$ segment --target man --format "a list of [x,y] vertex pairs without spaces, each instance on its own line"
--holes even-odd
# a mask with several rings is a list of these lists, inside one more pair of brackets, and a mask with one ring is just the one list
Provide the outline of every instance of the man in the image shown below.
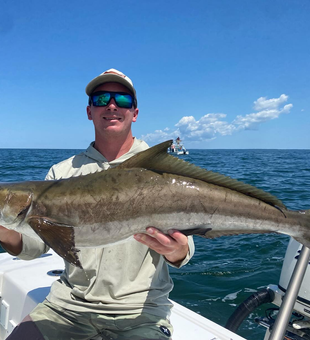
[[[78,253],[83,270],[65,262],[65,270],[61,278],[52,285],[51,290],[45,301],[37,306],[9,336],[9,340],[23,339],[52,340],[72,339],[77,340],[90,339],[100,334],[103,339],[170,339],[172,332],[172,327],[169,322],[171,304],[168,299],[168,295],[174,286],[168,272],[167,263],[176,267],[184,266],[193,254],[194,248],[192,239],[175,230],[171,230],[168,236],[150,226],[147,230],[147,234],[136,234],[134,239],[123,244],[102,248],[84,248]],[[47,175],[47,180],[84,175],[116,166],[135,154],[148,148],[147,144],[133,137],[131,126],[137,119],[138,113],[136,92],[131,80],[121,72],[110,69],[92,80],[86,87],[86,93],[89,97],[87,112],[88,119],[93,121],[95,132],[95,141],[82,153],[53,166]],[[49,249],[44,243],[1,227],[0,232],[1,243],[8,252],[26,260],[36,258]]]

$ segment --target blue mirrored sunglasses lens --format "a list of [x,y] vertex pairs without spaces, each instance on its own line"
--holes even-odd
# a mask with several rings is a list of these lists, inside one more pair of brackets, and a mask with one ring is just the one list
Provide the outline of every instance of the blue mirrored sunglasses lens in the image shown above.
[[131,108],[133,103],[133,99],[131,95],[127,94],[115,94],[115,101],[118,106],[122,108]]
[[109,103],[110,99],[111,98],[110,93],[104,93],[97,95],[93,95],[92,97],[92,101],[94,106],[105,106]]

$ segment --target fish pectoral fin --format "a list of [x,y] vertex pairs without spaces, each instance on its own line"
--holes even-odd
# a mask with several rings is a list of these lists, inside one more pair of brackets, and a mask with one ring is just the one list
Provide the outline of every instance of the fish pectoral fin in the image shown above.
[[186,236],[194,235],[204,237],[206,237],[206,235],[210,230],[211,232],[212,228],[207,228],[199,227],[197,228],[184,230],[180,230],[181,234],[182,233]]
[[60,224],[43,217],[33,217],[29,219],[28,223],[31,227],[47,245],[51,248],[60,256],[69,263],[82,269],[82,266],[80,262],[77,254],[79,250],[75,248],[74,233],[74,228],[70,226],[64,224]]

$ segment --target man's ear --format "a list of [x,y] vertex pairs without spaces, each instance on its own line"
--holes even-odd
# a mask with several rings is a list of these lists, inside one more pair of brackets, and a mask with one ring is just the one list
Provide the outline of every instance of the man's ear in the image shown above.
[[132,122],[136,122],[138,116],[139,110],[137,107],[134,111],[134,113],[133,117]]
[[89,106],[87,106],[87,115],[89,120],[92,120],[91,107]]

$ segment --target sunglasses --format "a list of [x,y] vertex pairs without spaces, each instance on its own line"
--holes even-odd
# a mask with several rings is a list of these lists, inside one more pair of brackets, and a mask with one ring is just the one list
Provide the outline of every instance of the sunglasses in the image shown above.
[[90,95],[90,99],[89,104],[93,103],[93,106],[98,107],[102,107],[107,106],[110,102],[112,98],[114,99],[117,106],[121,108],[132,108],[134,101],[134,100],[131,94],[121,92],[99,91]]

